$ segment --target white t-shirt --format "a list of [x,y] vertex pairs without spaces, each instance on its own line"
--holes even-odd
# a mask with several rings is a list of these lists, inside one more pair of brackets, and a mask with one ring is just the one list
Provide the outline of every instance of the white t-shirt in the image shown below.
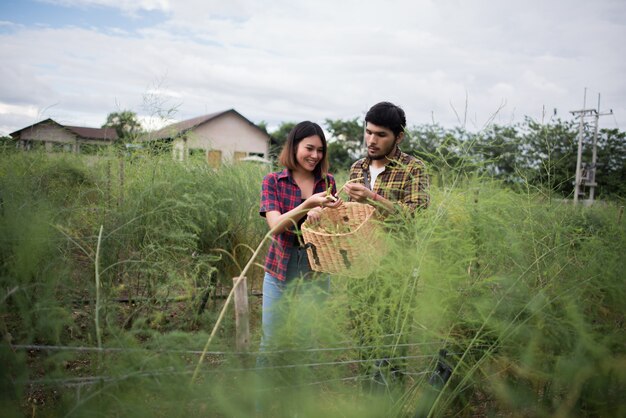
[[370,165],[369,167],[370,173],[370,189],[374,191],[374,185],[379,174],[383,172],[384,171],[386,166],[383,166],[379,168],[376,168]]

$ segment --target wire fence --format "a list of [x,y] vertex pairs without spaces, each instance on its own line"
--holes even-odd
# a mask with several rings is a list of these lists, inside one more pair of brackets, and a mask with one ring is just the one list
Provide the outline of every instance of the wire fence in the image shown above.
[[[168,368],[137,372],[118,376],[105,375],[57,378],[25,379],[17,379],[13,382],[29,385],[47,385],[72,387],[79,386],[85,386],[104,383],[118,383],[126,380],[138,378],[153,378],[165,376],[184,375],[193,375],[193,369],[180,370],[173,367]],[[203,370],[204,375],[215,375],[227,373],[262,373],[274,370],[281,370],[301,368],[315,368],[367,363],[377,364],[376,362],[386,361],[391,362],[415,359],[434,359],[438,355],[420,355],[416,356],[400,356],[360,359],[353,359],[336,361],[305,363],[295,363],[278,365],[255,367],[229,368],[214,370]],[[322,381],[307,382],[306,385],[314,385],[332,381],[358,380],[370,376],[363,374]],[[398,370],[393,370],[389,374],[417,376],[429,374],[429,371],[413,372]]]
[[[276,350],[250,351],[207,351],[206,354],[218,356],[237,356],[248,355],[252,356],[261,355],[272,355],[294,353],[323,352],[361,350],[371,350],[384,348],[409,347],[440,345],[445,344],[440,341],[432,341],[434,342],[406,343],[379,345],[356,345],[332,347],[316,347]],[[182,350],[162,349],[140,348],[106,347],[65,346],[51,345],[21,344],[15,344],[10,346],[14,350],[60,351],[91,352],[99,352],[103,353],[112,352],[149,352],[160,353],[183,354],[201,355],[203,350]]]
[[[227,367],[210,370],[205,369],[201,372],[205,375],[214,375],[230,373],[263,373],[271,371],[304,368],[336,367],[363,364],[369,364],[376,365],[384,362],[388,364],[414,360],[421,360],[420,364],[424,365],[433,363],[434,359],[439,358],[439,353],[432,354],[402,355],[361,358],[353,358],[314,362],[298,362],[248,367]],[[13,382],[17,384],[74,387],[81,387],[97,384],[122,382],[126,380],[140,378],[155,378],[165,376],[190,375],[194,372],[190,367],[184,368],[167,367],[148,371],[144,370],[116,376],[110,375],[30,379],[17,379]],[[206,353],[224,357],[245,355],[252,356],[264,356],[268,357],[289,354],[297,354],[367,350],[432,346],[441,346],[441,340],[433,342],[361,346],[355,345],[336,347],[292,349],[248,352],[224,351],[214,351]],[[110,347],[106,348],[24,344],[17,344],[9,346],[14,350],[43,351],[64,351],[98,353],[137,353],[202,355],[202,350],[177,350]],[[350,381],[356,381],[369,378],[367,374],[353,374],[349,376],[323,380],[309,381],[301,385],[310,386],[333,382]],[[428,375],[432,371],[391,370],[391,374],[416,377]],[[459,355],[463,353],[448,353],[452,356]]]

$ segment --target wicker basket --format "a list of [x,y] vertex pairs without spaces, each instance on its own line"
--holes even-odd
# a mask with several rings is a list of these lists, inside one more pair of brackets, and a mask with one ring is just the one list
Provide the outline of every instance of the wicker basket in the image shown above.
[[319,224],[311,225],[306,220],[301,228],[310,265],[314,271],[353,276],[365,274],[374,267],[377,261],[376,254],[381,252],[375,249],[375,235],[378,229],[374,219],[375,209],[371,205],[352,202],[347,202],[336,208],[324,208],[321,213],[321,218]]

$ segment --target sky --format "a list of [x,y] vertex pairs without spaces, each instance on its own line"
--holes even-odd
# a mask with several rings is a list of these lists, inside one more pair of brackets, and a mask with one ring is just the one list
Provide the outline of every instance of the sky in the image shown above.
[[0,136],[49,118],[66,125],[100,127],[112,111],[132,110],[149,130],[165,124],[233,108],[254,123],[266,123],[272,130],[282,123],[310,120],[323,124],[326,119],[362,119],[368,108],[379,101],[390,101],[404,108],[409,126],[434,123],[450,128],[461,126],[477,132],[492,123],[507,125],[522,122],[526,116],[543,123],[555,118],[574,120],[571,111],[597,107],[600,93],[600,113],[614,112],[600,118],[600,128],[626,130],[626,0],[524,0],[390,0],[386,2],[343,0],[0,0]]

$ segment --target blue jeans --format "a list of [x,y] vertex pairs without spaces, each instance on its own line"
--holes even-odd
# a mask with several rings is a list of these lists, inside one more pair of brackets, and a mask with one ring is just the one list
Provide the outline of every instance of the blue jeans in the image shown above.
[[[308,283],[317,286],[327,294],[330,289],[330,277],[326,274],[317,274],[311,270],[307,257],[305,248],[295,247],[290,250],[290,258],[287,269],[286,280],[282,281],[266,272],[264,277],[263,288],[262,311],[262,337],[259,351],[267,351],[272,344],[273,336],[282,323],[281,312],[279,304],[286,290],[298,285],[303,278]],[[257,359],[257,367],[265,365],[265,356],[260,355]]]
[[[297,293],[300,298],[308,294],[319,295],[321,290],[323,294],[328,294],[330,287],[330,276],[326,274],[318,274],[312,271],[309,265],[305,249],[296,247],[290,250],[290,257],[285,281],[279,280],[269,273],[265,272],[263,286],[262,313],[262,334],[259,352],[256,361],[256,367],[260,369],[271,366],[270,356],[265,353],[277,347],[275,339],[276,333],[285,323],[285,315],[288,310],[284,305],[290,298],[284,298],[285,292]],[[258,416],[270,411],[271,398],[262,396],[256,400],[256,412]],[[258,376],[262,376],[262,386],[266,388],[272,379],[270,370],[266,370]],[[316,287],[316,291],[310,292],[311,286]]]

